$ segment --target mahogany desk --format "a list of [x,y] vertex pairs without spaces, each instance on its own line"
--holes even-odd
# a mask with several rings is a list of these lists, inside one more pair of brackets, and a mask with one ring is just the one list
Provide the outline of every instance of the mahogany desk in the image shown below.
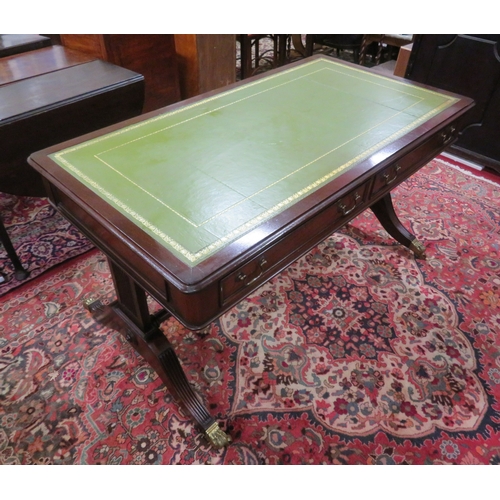
[[[390,191],[442,151],[456,138],[462,115],[474,105],[472,100],[394,78],[387,78],[356,66],[316,56],[223,89],[191,99],[33,154],[28,161],[45,179],[52,204],[81,230],[107,255],[118,297],[112,308],[128,325],[127,338],[147,360],[204,431],[211,443],[222,447],[229,439],[195,395],[167,339],[157,326],[169,313],[190,329],[203,328],[369,206],[389,233],[421,258],[425,248],[402,225],[393,210]],[[166,308],[158,315],[150,316],[145,295],[149,294]]]

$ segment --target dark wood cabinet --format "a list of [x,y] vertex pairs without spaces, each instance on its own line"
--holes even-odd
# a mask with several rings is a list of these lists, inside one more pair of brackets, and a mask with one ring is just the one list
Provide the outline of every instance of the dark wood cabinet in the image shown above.
[[0,37],[0,58],[22,53],[46,47],[51,45],[51,40],[49,37],[35,34],[2,34]]
[[180,101],[180,92],[177,59],[173,34],[60,34],[60,41],[66,47],[90,54],[100,59],[136,72],[144,76],[145,92],[144,113]]
[[46,196],[41,176],[25,162],[29,155],[34,151],[110,125],[141,114],[144,101],[144,77],[140,74],[95,58],[89,55],[59,46],[53,46],[0,59],[0,169],[0,191],[23,196]]
[[466,35],[449,34],[445,35],[416,35],[406,74],[406,78],[473,98],[477,104],[464,119],[464,127],[456,143],[450,147],[450,152],[456,155],[493,169],[500,173],[500,35]]
[[179,67],[179,76],[182,100],[193,97],[205,92],[217,89],[235,82],[236,78],[236,36],[231,34],[175,34],[175,44]]

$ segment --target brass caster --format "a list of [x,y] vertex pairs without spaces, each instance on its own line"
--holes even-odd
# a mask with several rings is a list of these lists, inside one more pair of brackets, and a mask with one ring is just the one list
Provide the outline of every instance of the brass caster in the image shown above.
[[92,297],[84,300],[83,301],[83,307],[92,314],[96,312],[97,311],[102,311],[104,307],[104,305],[101,300],[102,299],[96,299]]
[[232,440],[229,435],[224,432],[219,426],[218,422],[214,422],[209,428],[205,430],[205,434],[209,441],[211,445],[217,448],[222,448],[230,444]]
[[426,258],[425,250],[426,250],[424,245],[420,242],[418,240],[414,239],[411,243],[408,248],[412,251],[417,259],[420,259],[425,260]]

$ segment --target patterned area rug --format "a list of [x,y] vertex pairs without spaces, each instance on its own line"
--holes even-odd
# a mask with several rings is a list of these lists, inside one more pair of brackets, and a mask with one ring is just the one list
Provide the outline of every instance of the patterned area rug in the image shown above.
[[395,208],[404,222],[427,246],[428,260],[418,262],[406,248],[394,243],[368,210],[202,332],[190,333],[172,318],[161,327],[175,346],[188,377],[214,415],[231,434],[234,442],[222,450],[212,449],[172,399],[156,375],[117,333],[96,323],[81,306],[82,299],[98,294],[110,301],[114,295],[105,259],[97,249],[48,272],[0,298],[0,464],[497,464],[500,457],[500,186],[475,177],[437,158],[394,191]]
[[14,269],[3,247],[0,244],[0,271],[5,275],[6,281],[0,284],[0,297],[15,288],[24,284],[27,280],[32,279],[54,266],[83,253],[93,248],[92,244],[75,228],[54,210],[46,198],[20,197],[0,192],[0,213],[7,231],[18,256],[24,268],[30,273],[27,279],[19,281],[14,277]]

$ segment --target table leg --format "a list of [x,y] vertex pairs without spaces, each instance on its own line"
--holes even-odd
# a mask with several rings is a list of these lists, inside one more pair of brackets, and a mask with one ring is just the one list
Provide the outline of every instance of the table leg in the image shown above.
[[386,231],[397,241],[411,250],[415,254],[416,258],[425,259],[425,246],[417,240],[415,236],[408,231],[401,223],[395,212],[390,192],[381,199],[375,203],[370,208]]
[[119,331],[125,338],[158,374],[168,389],[181,406],[186,410],[203,430],[209,442],[217,448],[227,445],[231,440],[209,413],[188,381],[173,347],[159,327],[162,321],[166,319],[169,315],[165,310],[156,315],[151,315],[148,310],[146,294],[129,276],[109,260],[110,268],[117,296],[117,300],[107,308],[96,306],[94,302],[87,303],[86,307],[95,314],[96,318],[111,327]]
[[[28,277],[29,273],[22,265],[12,244],[3,222],[0,217],[0,241],[3,245],[14,267],[15,274],[16,280],[22,280]],[[2,281],[6,281],[4,277],[4,280],[0,280],[0,284]]]

